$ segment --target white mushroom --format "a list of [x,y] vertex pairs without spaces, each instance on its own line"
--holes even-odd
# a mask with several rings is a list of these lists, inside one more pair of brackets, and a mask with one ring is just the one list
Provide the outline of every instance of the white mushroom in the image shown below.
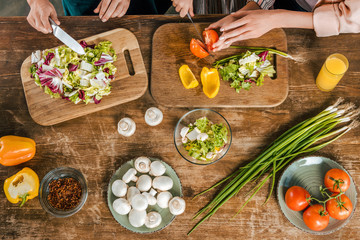
[[149,158],[145,157],[139,157],[135,160],[134,165],[135,169],[139,172],[142,173],[146,173],[150,171],[150,164],[151,162]]
[[146,210],[147,206],[148,208],[148,203],[147,199],[144,195],[140,194],[137,194],[133,196],[130,203],[133,208],[134,209],[139,211]]
[[145,224],[146,227],[149,228],[154,228],[159,226],[162,220],[162,219],[161,215],[157,212],[153,211],[154,212],[149,212],[146,217]]
[[134,186],[130,186],[132,187],[129,187],[127,194],[127,199],[130,203],[131,201],[134,195],[135,196],[136,194],[140,194],[140,191]]
[[171,198],[172,198],[172,194],[170,192],[166,191],[162,192],[157,195],[157,203],[160,208],[168,208],[168,204]]
[[112,190],[113,194],[117,197],[123,197],[125,196],[127,192],[128,186],[124,181],[120,180],[115,180],[112,185]]
[[151,169],[149,173],[150,175],[155,176],[160,176],[164,174],[166,170],[166,168],[164,164],[162,162],[158,161],[153,161],[150,165],[150,169]]
[[185,210],[185,206],[186,206],[184,199],[183,199],[179,197],[173,197],[169,202],[169,209],[170,213],[174,215],[178,215],[182,214]]
[[135,133],[136,129],[136,125],[134,121],[132,119],[128,118],[122,118],[118,123],[118,130],[119,134],[120,134],[126,137],[130,137],[131,136]]
[[154,188],[161,191],[165,191],[170,190],[173,186],[173,181],[170,177],[166,176],[158,176],[153,179],[153,188]]
[[131,168],[123,175],[122,180],[126,183],[130,183],[128,182],[132,181],[136,182],[138,178],[139,177],[136,177],[137,172],[134,168]]
[[121,215],[125,215],[129,213],[131,209],[131,207],[129,203],[126,199],[122,198],[117,198],[113,203],[113,208],[117,213]]
[[152,206],[156,204],[157,202],[156,198],[154,196],[147,192],[143,192],[142,195],[144,195],[146,197],[148,204],[149,205],[151,205]]
[[133,209],[130,212],[128,217],[129,219],[130,224],[135,227],[140,227],[144,225],[145,224],[146,216],[147,215],[145,210],[141,211],[140,211]]
[[160,109],[159,109],[155,107],[152,107],[148,109],[145,114],[145,121],[148,125],[153,126],[155,126],[161,123],[163,119],[163,114]]
[[151,188],[149,192],[149,195],[150,193],[153,197],[154,196],[158,193],[157,192],[155,189]]
[[142,192],[150,191],[148,190],[151,188],[152,184],[152,180],[150,176],[148,175],[141,175],[138,179],[137,183],[136,184],[137,188]]

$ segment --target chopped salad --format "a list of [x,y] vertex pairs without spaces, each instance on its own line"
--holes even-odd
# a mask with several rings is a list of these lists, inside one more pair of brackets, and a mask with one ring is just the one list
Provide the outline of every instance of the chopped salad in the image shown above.
[[39,86],[48,94],[53,98],[64,98],[76,104],[80,102],[99,104],[103,96],[111,94],[111,87],[110,83],[114,78],[116,68],[113,64],[117,57],[110,41],[103,41],[96,45],[89,45],[84,41],[79,42],[85,50],[85,54],[81,56],[66,46],[62,46],[54,49],[49,49],[42,51],[39,50],[31,54],[31,60],[32,64],[30,68],[30,72],[35,81],[35,84]]
[[226,145],[228,141],[227,137],[228,133],[227,127],[223,123],[215,124],[210,121],[207,117],[203,117],[196,120],[194,124],[190,123],[187,127],[182,127],[180,134],[182,138],[183,146],[190,156],[198,160],[209,161],[213,160],[216,156],[222,152]]
[[253,82],[257,86],[262,86],[265,76],[273,77],[276,72],[271,62],[271,57],[268,51],[247,51],[247,52],[224,59],[218,61],[214,63],[215,67],[219,69],[219,72],[223,80],[227,81],[231,81],[230,86],[238,92],[242,89],[246,90],[250,90]]

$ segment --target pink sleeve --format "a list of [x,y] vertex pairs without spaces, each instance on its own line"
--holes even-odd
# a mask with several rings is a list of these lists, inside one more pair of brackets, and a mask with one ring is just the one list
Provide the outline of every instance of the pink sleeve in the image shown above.
[[315,8],[313,16],[314,29],[318,37],[324,37],[333,35],[337,35],[341,33],[360,33],[360,0],[346,0],[336,3],[326,3]]

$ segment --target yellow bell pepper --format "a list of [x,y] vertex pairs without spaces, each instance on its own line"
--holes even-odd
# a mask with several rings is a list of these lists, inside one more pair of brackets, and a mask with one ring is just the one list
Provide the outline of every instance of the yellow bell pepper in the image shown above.
[[35,141],[29,138],[16,136],[4,136],[0,138],[0,164],[7,166],[13,166],[27,161],[33,158],[35,154],[36,150],[36,146]]
[[188,65],[182,65],[179,69],[179,75],[182,82],[182,83],[186,89],[194,88],[198,86],[199,84],[198,80],[196,78],[192,72]]
[[38,175],[31,169],[26,167],[14,175],[5,180],[4,185],[4,191],[7,198],[11,203],[17,203],[21,201],[20,207],[24,205],[27,200],[32,199],[38,196],[39,186],[39,180]]
[[205,66],[202,70],[201,75],[201,80],[203,87],[203,91],[207,97],[212,98],[213,98],[218,94],[220,86],[220,82],[219,75],[217,69],[213,68],[209,69],[206,67]]

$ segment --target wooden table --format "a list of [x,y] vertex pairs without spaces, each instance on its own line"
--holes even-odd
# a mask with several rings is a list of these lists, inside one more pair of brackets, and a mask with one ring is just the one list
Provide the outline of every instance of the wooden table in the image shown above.
[[[240,165],[254,158],[273,140],[285,130],[304,119],[313,115],[332,103],[340,96],[360,106],[360,68],[359,45],[360,35],[344,35],[326,38],[316,38],[314,32],[309,30],[287,30],[289,54],[304,61],[289,62],[290,78],[289,94],[287,100],[276,108],[245,109],[217,109],[229,122],[233,131],[233,143],[229,152],[220,162],[206,167],[192,165],[181,158],[173,145],[173,130],[178,119],[189,110],[159,107],[164,113],[164,120],[159,127],[148,127],[144,120],[144,113],[148,107],[157,106],[148,91],[143,97],[135,101],[49,127],[38,126],[31,118],[28,112],[21,83],[19,70],[22,62],[33,50],[54,47],[61,43],[53,37],[41,34],[32,29],[27,23],[25,17],[0,18],[0,136],[12,134],[34,138],[37,144],[36,156],[31,161],[16,167],[0,167],[0,182],[2,186],[5,179],[26,166],[30,167],[38,173],[41,180],[48,171],[60,166],[69,166],[79,169],[87,178],[89,190],[88,200],[80,212],[66,219],[54,218],[42,209],[37,198],[27,202],[23,209],[8,202],[1,187],[0,194],[0,234],[3,239],[163,239],[184,239],[195,222],[191,221],[191,216],[213,196],[214,191],[195,200],[191,200],[195,193],[205,189],[229,174]],[[177,172],[181,180],[187,205],[186,213],[177,217],[171,225],[160,232],[148,235],[135,234],[123,228],[114,220],[107,206],[106,199],[108,183],[114,171],[126,161],[142,155],[159,157],[171,165]],[[312,236],[297,229],[283,216],[274,195],[265,207],[260,206],[268,193],[265,187],[235,220],[229,220],[243,201],[242,196],[229,200],[211,219],[200,226],[188,239],[352,239],[356,239],[360,230],[360,215],[358,209],[347,226],[329,236]],[[124,27],[135,33],[139,41],[146,67],[150,78],[151,49],[152,35],[159,26],[168,22],[183,22],[188,20],[176,17],[156,16],[128,16],[123,18],[103,23],[96,17],[78,17],[60,18],[63,28],[78,39],[120,27]],[[359,138],[360,128],[356,128],[317,154],[331,157],[341,163],[350,172],[356,183],[360,184]],[[314,83],[314,79],[326,57],[333,52],[344,53],[349,59],[350,67],[344,78],[333,92],[325,93],[318,90]],[[134,137],[127,138],[120,136],[116,129],[118,120],[125,116],[133,118],[138,126]],[[219,16],[195,17],[196,21],[209,22],[219,18]]]

